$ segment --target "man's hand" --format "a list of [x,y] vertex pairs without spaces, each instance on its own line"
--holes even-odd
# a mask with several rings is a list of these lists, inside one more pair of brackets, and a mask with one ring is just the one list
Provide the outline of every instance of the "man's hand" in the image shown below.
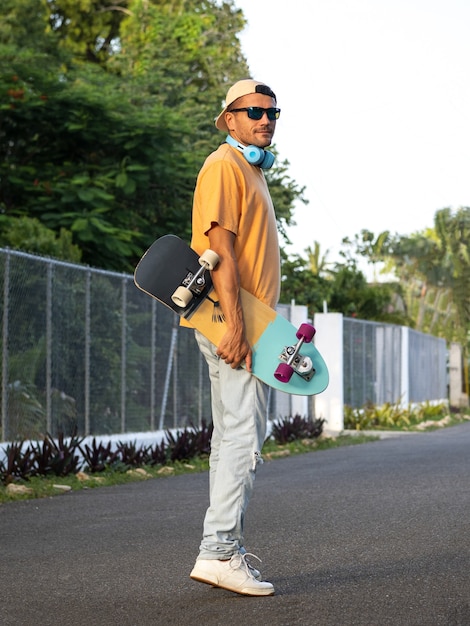
[[244,322],[240,296],[240,278],[234,248],[235,234],[215,224],[208,233],[210,246],[219,256],[219,263],[212,272],[213,283],[227,324],[227,331],[220,342],[217,352],[218,356],[235,369],[239,367],[245,362],[246,369],[250,372],[252,371],[252,351],[246,338]]
[[252,351],[244,335],[241,337],[235,332],[228,330],[223,337],[217,349],[217,355],[233,368],[236,369],[245,363],[247,371],[252,372]]

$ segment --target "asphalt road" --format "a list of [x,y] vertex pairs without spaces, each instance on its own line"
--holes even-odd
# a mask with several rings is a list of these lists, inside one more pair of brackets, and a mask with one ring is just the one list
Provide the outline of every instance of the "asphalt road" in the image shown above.
[[470,622],[470,423],[433,433],[424,433],[268,462],[261,467],[246,524],[247,548],[262,558],[262,574],[275,585],[276,596],[261,598],[244,597],[192,581],[188,576],[196,556],[207,499],[207,474],[166,478],[116,487],[77,492],[48,499],[0,505],[0,625],[5,626],[71,626],[230,625],[253,624],[260,626],[321,625],[468,626]]

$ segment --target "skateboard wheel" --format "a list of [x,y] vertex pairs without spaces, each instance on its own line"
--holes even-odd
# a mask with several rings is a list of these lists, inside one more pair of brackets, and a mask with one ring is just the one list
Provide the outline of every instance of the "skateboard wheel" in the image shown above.
[[191,291],[184,287],[180,285],[175,291],[171,297],[171,299],[178,307],[184,308],[192,301],[193,295]]
[[199,257],[199,264],[209,270],[213,270],[219,262],[219,257],[217,253],[209,249],[208,249]]
[[312,324],[304,323],[300,325],[300,326],[296,334],[297,339],[303,339],[306,343],[310,343],[315,335],[316,331]]
[[290,380],[294,371],[291,366],[286,363],[282,363],[278,365],[278,366],[274,374],[274,377],[281,382],[286,383]]

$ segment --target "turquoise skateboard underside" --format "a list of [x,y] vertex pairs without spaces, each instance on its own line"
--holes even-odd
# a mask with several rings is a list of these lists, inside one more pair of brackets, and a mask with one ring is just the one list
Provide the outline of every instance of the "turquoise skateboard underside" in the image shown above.
[[296,334],[296,328],[286,319],[278,315],[274,321],[267,327],[256,344],[253,348],[253,374],[262,380],[266,381],[272,387],[284,392],[295,395],[312,395],[320,393],[325,390],[328,385],[329,379],[328,371],[325,363],[319,352],[312,343],[304,343],[300,351],[302,355],[311,357],[315,370],[315,374],[311,381],[307,381],[295,372],[288,383],[279,382],[273,375],[280,361],[279,356],[285,346],[295,345],[297,341]]

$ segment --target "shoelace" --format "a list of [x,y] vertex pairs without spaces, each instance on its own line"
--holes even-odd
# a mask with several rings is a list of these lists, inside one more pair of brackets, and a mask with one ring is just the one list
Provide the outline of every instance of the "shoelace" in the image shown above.
[[[252,571],[254,569],[247,560],[248,556],[252,557],[256,559],[261,563],[261,559],[252,553],[246,552],[242,554],[240,552],[233,556],[231,560],[230,565],[233,569],[237,569],[243,564],[246,572],[250,577],[254,578]],[[238,556],[237,564],[235,565],[234,561]]]

